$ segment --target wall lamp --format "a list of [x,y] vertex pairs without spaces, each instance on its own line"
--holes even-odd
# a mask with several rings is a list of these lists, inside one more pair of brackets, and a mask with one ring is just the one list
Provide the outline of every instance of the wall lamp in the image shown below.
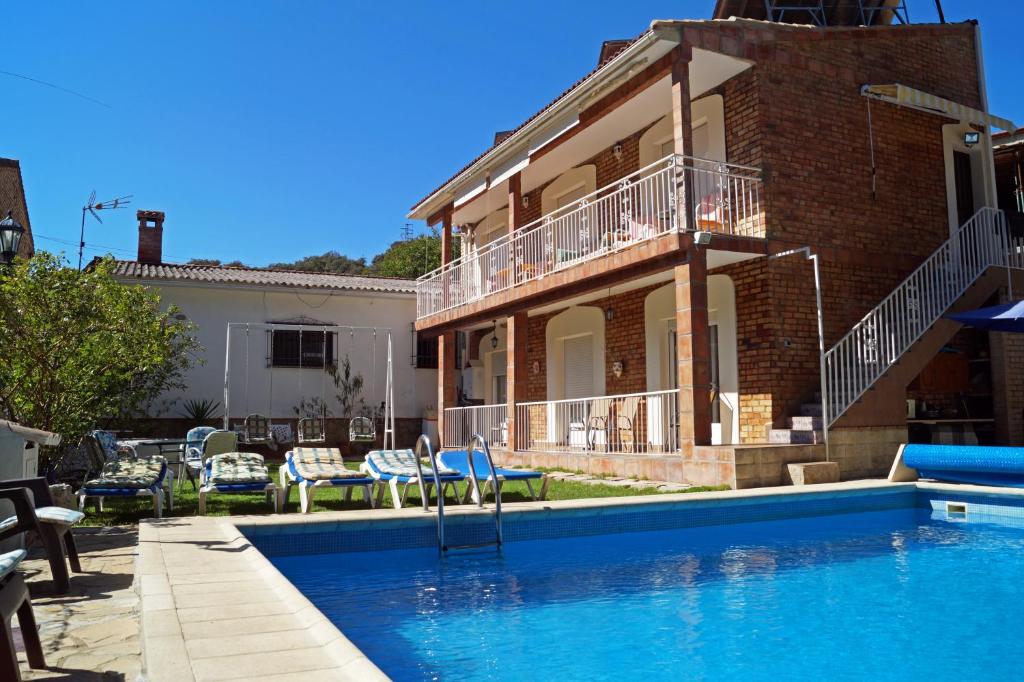
[[694,241],[696,245],[705,246],[709,245],[712,240],[712,232],[708,231],[694,231]]

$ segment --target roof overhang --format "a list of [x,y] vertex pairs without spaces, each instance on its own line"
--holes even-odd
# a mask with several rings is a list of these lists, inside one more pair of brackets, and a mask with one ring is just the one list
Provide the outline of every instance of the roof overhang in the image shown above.
[[923,91],[899,84],[862,85],[861,92],[863,96],[909,108],[950,118],[966,123],[996,128],[1007,131],[1016,130],[1012,121],[988,113]]
[[409,218],[426,220],[437,215],[446,204],[463,205],[494,184],[494,180],[501,181],[527,165],[530,152],[540,148],[566,131],[579,124],[579,113],[589,104],[672,50],[679,43],[678,34],[649,30],[607,63],[529,121],[498,145],[481,157],[419,203],[408,214]]

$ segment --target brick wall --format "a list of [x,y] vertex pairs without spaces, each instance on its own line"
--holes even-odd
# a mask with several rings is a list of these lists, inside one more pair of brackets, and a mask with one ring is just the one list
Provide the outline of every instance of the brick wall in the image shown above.
[[[972,26],[933,31],[837,31],[822,39],[809,39],[810,31],[789,38],[783,31],[761,47],[756,66],[717,88],[724,97],[728,160],[762,167],[765,177],[765,209],[772,252],[807,245],[821,255],[826,346],[831,346],[949,236],[941,127],[950,120],[878,102],[871,103],[876,179],[873,193],[866,99],[858,93],[864,83],[902,83],[973,106],[979,106]],[[745,263],[713,271],[731,276],[736,283],[740,365],[741,441],[761,442],[771,424],[778,426],[818,389],[818,348],[812,266],[799,255],[766,263]]]

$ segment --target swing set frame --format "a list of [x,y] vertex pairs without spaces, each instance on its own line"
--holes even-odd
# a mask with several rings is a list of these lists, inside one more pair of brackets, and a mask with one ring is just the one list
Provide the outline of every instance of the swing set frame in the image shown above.
[[[273,361],[273,332],[287,330],[298,331],[300,340],[298,369],[302,370],[302,332],[324,334],[324,365],[320,368],[326,373],[326,341],[328,333],[337,333],[339,340],[339,355],[341,334],[346,331],[352,339],[358,333],[369,333],[372,339],[373,365],[372,370],[374,384],[376,380],[376,349],[379,332],[386,336],[387,345],[383,420],[384,424],[383,449],[395,449],[395,432],[392,329],[385,327],[372,327],[345,325],[274,323],[228,322],[226,330],[224,384],[224,406],[223,429],[229,431],[231,418],[230,395],[232,340],[232,331],[239,331],[245,335],[245,393],[248,398],[249,360],[249,336],[251,331],[267,331],[269,340],[267,368],[270,374],[267,422],[272,425],[273,383],[274,368]],[[326,431],[325,416],[317,418],[324,421],[322,430]],[[322,377],[321,398],[323,402],[324,385]],[[301,375],[299,382],[301,392]]]

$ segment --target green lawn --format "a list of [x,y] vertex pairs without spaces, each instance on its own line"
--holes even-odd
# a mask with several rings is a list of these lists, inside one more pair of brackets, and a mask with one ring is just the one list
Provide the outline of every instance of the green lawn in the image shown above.
[[[91,500],[87,503],[86,516],[82,524],[86,526],[113,526],[136,525],[140,519],[153,516],[151,498],[106,498],[104,512],[97,513]],[[548,488],[547,500],[563,500],[664,494],[654,489],[638,490],[608,485],[552,480]],[[262,493],[224,495],[215,493],[207,496],[207,516],[217,516],[271,513],[272,509]],[[346,503],[342,501],[339,489],[321,488],[316,493],[313,511],[360,509],[367,508],[360,491],[353,491],[353,501]],[[174,511],[163,510],[165,517],[192,516],[198,512],[198,496],[187,479],[181,487],[175,482]],[[503,502],[529,501],[525,483],[511,482],[503,485]],[[298,490],[293,488],[285,505],[285,513],[295,513],[299,511]],[[405,506],[417,506],[420,502],[418,489],[412,488]],[[277,484],[279,464],[269,463],[271,479]],[[726,489],[728,487],[713,488],[701,487],[691,489],[686,492]],[[385,493],[384,506],[390,506],[390,493]],[[349,468],[358,469],[358,462],[350,462]]]

